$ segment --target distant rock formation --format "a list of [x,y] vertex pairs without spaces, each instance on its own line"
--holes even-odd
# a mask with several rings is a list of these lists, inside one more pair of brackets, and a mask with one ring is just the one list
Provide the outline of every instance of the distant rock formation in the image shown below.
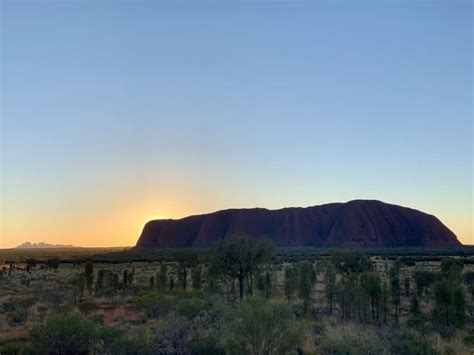
[[16,247],[18,249],[38,249],[57,248],[77,248],[71,245],[53,244],[49,244],[44,242],[34,243],[28,242],[26,242]]
[[252,237],[264,236],[272,240],[276,246],[351,247],[452,247],[461,245],[455,234],[434,216],[412,209],[373,200],[356,200],[345,203],[334,203],[304,208],[285,208],[277,210],[269,210],[261,208],[224,210],[208,214],[192,216],[177,220],[155,220],[147,222],[135,247],[139,248],[210,247],[214,241],[226,238],[231,235],[246,235]]

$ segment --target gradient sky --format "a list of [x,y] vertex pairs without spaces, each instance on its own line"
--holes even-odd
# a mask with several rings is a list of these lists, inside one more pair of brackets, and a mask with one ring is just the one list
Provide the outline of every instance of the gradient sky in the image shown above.
[[145,222],[153,218],[175,218],[232,207],[263,207],[306,206],[359,198],[375,199],[416,208],[438,216],[465,243],[473,244],[473,172],[472,57],[473,7],[471,1],[358,1],[310,2],[230,1],[148,1],[1,1],[2,50],[1,158],[1,228],[0,247],[11,247],[26,241],[71,244],[82,246],[113,246],[134,245]]

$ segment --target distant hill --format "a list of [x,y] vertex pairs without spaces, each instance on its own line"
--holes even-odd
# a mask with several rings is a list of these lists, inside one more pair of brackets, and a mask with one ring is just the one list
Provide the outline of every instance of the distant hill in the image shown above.
[[72,245],[54,244],[52,244],[42,242],[36,243],[26,242],[16,247],[18,249],[39,249],[58,248],[78,248]]
[[224,210],[208,214],[192,216],[177,220],[154,220],[146,223],[135,248],[208,247],[215,241],[231,235],[247,235],[251,237],[259,237],[264,236],[272,240],[278,246],[348,247],[449,247],[461,245],[455,234],[451,231],[436,217],[417,210],[374,200],[356,200],[345,203],[334,203],[304,208],[285,208],[277,210],[269,210],[261,208]]

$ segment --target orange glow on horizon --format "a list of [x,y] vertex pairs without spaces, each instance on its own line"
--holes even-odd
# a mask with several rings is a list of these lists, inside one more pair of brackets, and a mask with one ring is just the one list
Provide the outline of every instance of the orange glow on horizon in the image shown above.
[[[167,208],[161,208],[159,214],[149,211],[156,211],[156,208],[151,208],[151,203],[126,209],[120,209],[109,214],[105,212],[97,215],[89,215],[85,218],[79,214],[66,216],[61,220],[45,216],[29,219],[27,224],[24,220],[10,220],[2,225],[2,237],[0,241],[0,248],[11,248],[28,241],[33,243],[44,242],[52,244],[69,244],[82,247],[111,247],[134,246],[146,222],[155,219],[178,219],[191,215],[212,212],[218,209],[209,208],[205,211],[190,205],[188,209],[180,211],[175,204],[164,204]],[[465,219],[460,218],[456,219],[453,215],[448,218],[439,217],[443,223],[454,232],[463,244],[473,245],[472,222],[467,223]]]

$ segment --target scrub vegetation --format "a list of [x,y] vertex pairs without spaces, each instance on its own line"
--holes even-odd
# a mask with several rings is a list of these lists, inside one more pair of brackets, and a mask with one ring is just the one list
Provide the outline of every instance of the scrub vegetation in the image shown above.
[[401,249],[332,250],[308,248],[276,249],[269,240],[235,236],[217,243],[209,250],[200,249],[94,252],[71,251],[64,253],[47,251],[3,251],[0,256],[3,263],[0,273],[0,354],[471,354],[474,350],[474,264],[472,248],[460,248],[449,250],[427,249],[423,250]]

